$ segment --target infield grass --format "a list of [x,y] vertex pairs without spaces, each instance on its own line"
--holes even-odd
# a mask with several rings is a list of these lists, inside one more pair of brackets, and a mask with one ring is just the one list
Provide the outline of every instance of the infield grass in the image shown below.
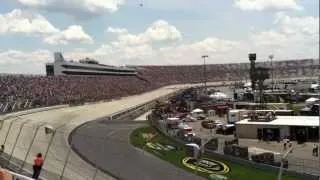
[[[155,129],[151,127],[143,127],[135,130],[131,133],[130,138],[130,142],[136,147],[153,154],[158,157],[175,165],[187,171],[192,172],[199,175],[209,179],[209,174],[205,173],[197,172],[193,170],[188,168],[182,164],[182,160],[185,156],[185,149],[183,145],[176,142],[159,132]],[[203,156],[206,158],[217,160],[226,164],[230,168],[230,172],[227,174],[228,180],[277,180],[277,173],[267,170],[263,170],[242,165],[225,161],[217,158],[213,158],[208,156]],[[143,138],[143,134],[151,134],[150,133],[157,134],[150,142],[154,143],[158,143],[170,145],[174,145],[178,149],[171,151],[157,151],[150,148],[146,146],[147,140]],[[282,179],[285,180],[297,180],[300,178],[289,176],[284,175]]]

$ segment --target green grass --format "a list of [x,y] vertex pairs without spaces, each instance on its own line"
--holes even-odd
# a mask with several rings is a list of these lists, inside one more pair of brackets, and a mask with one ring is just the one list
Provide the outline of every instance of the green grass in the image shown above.
[[[197,174],[204,177],[209,178],[209,174],[206,173],[196,172],[193,170],[186,167],[182,164],[182,160],[185,156],[185,150],[183,145],[176,142],[159,132],[155,129],[150,127],[142,127],[144,128],[139,128],[132,132],[130,136],[130,142],[135,146],[155,155],[156,156],[177,166],[183,169]],[[258,169],[250,167],[228,162],[221,159],[209,157],[208,155],[204,157],[216,160],[224,163],[229,166],[230,172],[226,175],[229,180],[277,180],[277,173],[271,171]],[[146,140],[141,135],[145,133],[155,133],[158,135],[150,142],[158,142],[162,144],[174,145],[179,148],[174,151],[165,152],[161,152],[153,150],[145,146]],[[288,180],[298,180],[298,178],[290,176],[285,176],[281,179]]]

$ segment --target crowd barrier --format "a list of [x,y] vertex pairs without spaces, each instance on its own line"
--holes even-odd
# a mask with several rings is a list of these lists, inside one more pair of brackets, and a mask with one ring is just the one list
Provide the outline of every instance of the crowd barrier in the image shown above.
[[27,100],[22,100],[20,101],[4,102],[0,102],[0,114],[10,113],[23,110],[29,109],[33,108],[33,103],[31,101]]

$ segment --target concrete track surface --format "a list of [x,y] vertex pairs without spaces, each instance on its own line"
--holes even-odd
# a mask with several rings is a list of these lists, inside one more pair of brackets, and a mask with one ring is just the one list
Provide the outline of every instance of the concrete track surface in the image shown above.
[[[5,153],[9,154],[16,164],[26,170],[32,171],[31,165],[36,154],[40,151],[45,157],[44,170],[42,174],[43,177],[50,180],[61,179],[81,180],[86,179],[91,180],[94,176],[96,180],[103,179],[115,179],[110,176],[100,171],[96,171],[96,168],[87,163],[71,150],[68,141],[69,134],[78,126],[89,121],[105,117],[114,113],[149,101],[171,93],[182,88],[194,86],[193,85],[177,85],[164,87],[153,91],[138,95],[127,97],[117,100],[93,104],[89,104],[81,106],[67,107],[26,114],[16,114],[0,116],[0,144],[5,144]],[[51,126],[56,130],[56,133],[46,134],[44,128],[47,124]],[[209,83],[213,85],[219,84],[218,83]],[[90,136],[90,134],[84,134],[84,136]],[[87,147],[86,148],[91,149],[94,147]],[[26,163],[22,162],[26,159]]]

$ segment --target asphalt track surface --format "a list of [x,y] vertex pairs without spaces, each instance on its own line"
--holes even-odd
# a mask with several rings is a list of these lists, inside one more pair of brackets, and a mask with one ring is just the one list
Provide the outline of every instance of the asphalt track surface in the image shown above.
[[[119,121],[95,121],[87,123],[75,130],[72,134],[71,139],[74,149],[83,157],[99,168],[108,173],[121,180],[181,180],[199,180],[203,178],[189,172],[185,171],[154,156],[132,146],[129,141],[130,133],[135,129],[142,126],[147,126],[146,122],[126,121],[117,120]],[[90,134],[92,138],[83,138],[82,134]],[[86,148],[88,147],[95,147],[93,148]]]

